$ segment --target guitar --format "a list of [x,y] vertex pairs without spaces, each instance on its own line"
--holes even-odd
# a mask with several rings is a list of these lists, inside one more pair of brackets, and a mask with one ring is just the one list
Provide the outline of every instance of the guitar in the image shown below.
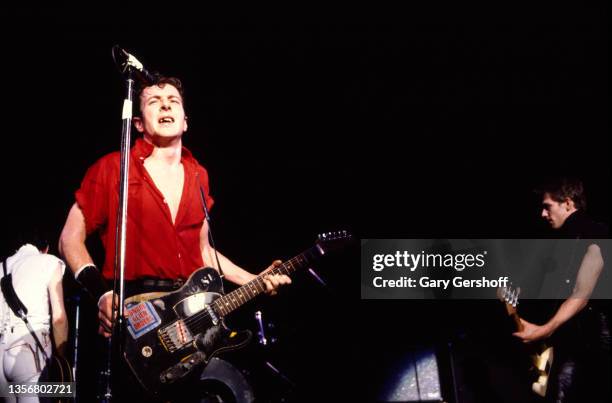
[[[73,375],[73,371],[72,367],[67,359],[54,351],[48,362],[48,369],[47,367],[48,374],[45,380],[46,382],[63,383],[68,383],[75,382]],[[51,399],[52,402],[57,403],[65,403],[74,401],[74,398],[70,397],[57,397]]]
[[211,268],[202,268],[195,271],[180,289],[169,293],[152,293],[136,295],[125,300],[125,311],[127,327],[123,352],[123,356],[128,366],[145,390],[154,395],[162,394],[179,381],[191,376],[199,374],[214,356],[225,351],[237,349],[246,345],[252,336],[250,331],[235,332],[224,325],[224,317],[242,305],[266,290],[263,277],[269,274],[290,274],[299,269],[303,268],[326,253],[351,241],[351,235],[346,231],[320,234],[314,246],[226,295],[222,295],[222,280],[217,271]]
[[[532,391],[541,397],[545,397],[547,389],[549,376],[553,361],[553,347],[548,346],[542,342],[536,342],[529,346],[530,351],[531,365],[530,371],[533,379],[532,387]],[[500,300],[505,303],[505,307],[508,314],[514,322],[518,331],[522,331],[524,327],[521,322],[516,308],[518,304],[518,298],[520,294],[520,288],[514,288],[510,286],[498,288],[497,295]]]

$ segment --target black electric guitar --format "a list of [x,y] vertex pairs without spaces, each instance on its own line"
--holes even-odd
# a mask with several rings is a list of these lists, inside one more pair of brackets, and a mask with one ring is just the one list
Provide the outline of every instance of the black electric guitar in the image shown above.
[[[529,352],[531,360],[531,366],[530,370],[533,380],[532,387],[532,391],[542,397],[545,397],[547,389],[549,376],[553,361],[553,347],[549,346],[542,342],[536,342],[529,345]],[[520,294],[520,288],[514,288],[512,286],[506,287],[498,288],[497,295],[500,300],[505,303],[505,307],[508,314],[513,320],[518,331],[522,331],[524,327],[521,322],[516,308],[518,304],[518,298]]]
[[345,231],[320,234],[314,246],[226,295],[222,295],[222,280],[217,271],[211,268],[202,268],[195,271],[181,288],[171,293],[157,293],[141,294],[125,299],[125,310],[127,326],[123,356],[135,376],[145,389],[156,396],[162,394],[178,381],[196,374],[202,370],[212,357],[224,351],[236,349],[245,346],[251,338],[250,330],[237,332],[227,328],[222,318],[267,289],[262,276],[269,274],[290,274],[299,269],[303,268],[332,249],[342,246],[351,240],[351,235]]

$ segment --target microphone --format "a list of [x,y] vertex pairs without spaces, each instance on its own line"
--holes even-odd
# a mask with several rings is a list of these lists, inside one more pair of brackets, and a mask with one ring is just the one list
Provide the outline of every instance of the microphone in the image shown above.
[[142,63],[132,55],[117,45],[112,47],[112,53],[113,59],[119,70],[122,74],[126,74],[129,68],[133,72],[137,79],[144,85],[150,85],[156,82],[159,76],[159,73],[152,73],[145,69]]

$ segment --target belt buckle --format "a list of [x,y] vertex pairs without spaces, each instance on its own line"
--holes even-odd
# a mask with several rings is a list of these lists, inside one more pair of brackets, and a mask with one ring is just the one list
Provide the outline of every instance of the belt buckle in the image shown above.
[[172,283],[173,288],[177,289],[181,287],[182,287],[185,282],[186,281],[182,278],[176,278],[178,279],[174,280],[173,285]]

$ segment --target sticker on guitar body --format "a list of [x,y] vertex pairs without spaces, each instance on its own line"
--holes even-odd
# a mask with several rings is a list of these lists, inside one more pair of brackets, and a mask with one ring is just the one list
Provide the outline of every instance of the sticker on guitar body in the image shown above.
[[126,307],[126,314],[128,321],[128,328],[129,332],[134,339],[136,339],[159,326],[162,322],[151,302],[147,301]]

